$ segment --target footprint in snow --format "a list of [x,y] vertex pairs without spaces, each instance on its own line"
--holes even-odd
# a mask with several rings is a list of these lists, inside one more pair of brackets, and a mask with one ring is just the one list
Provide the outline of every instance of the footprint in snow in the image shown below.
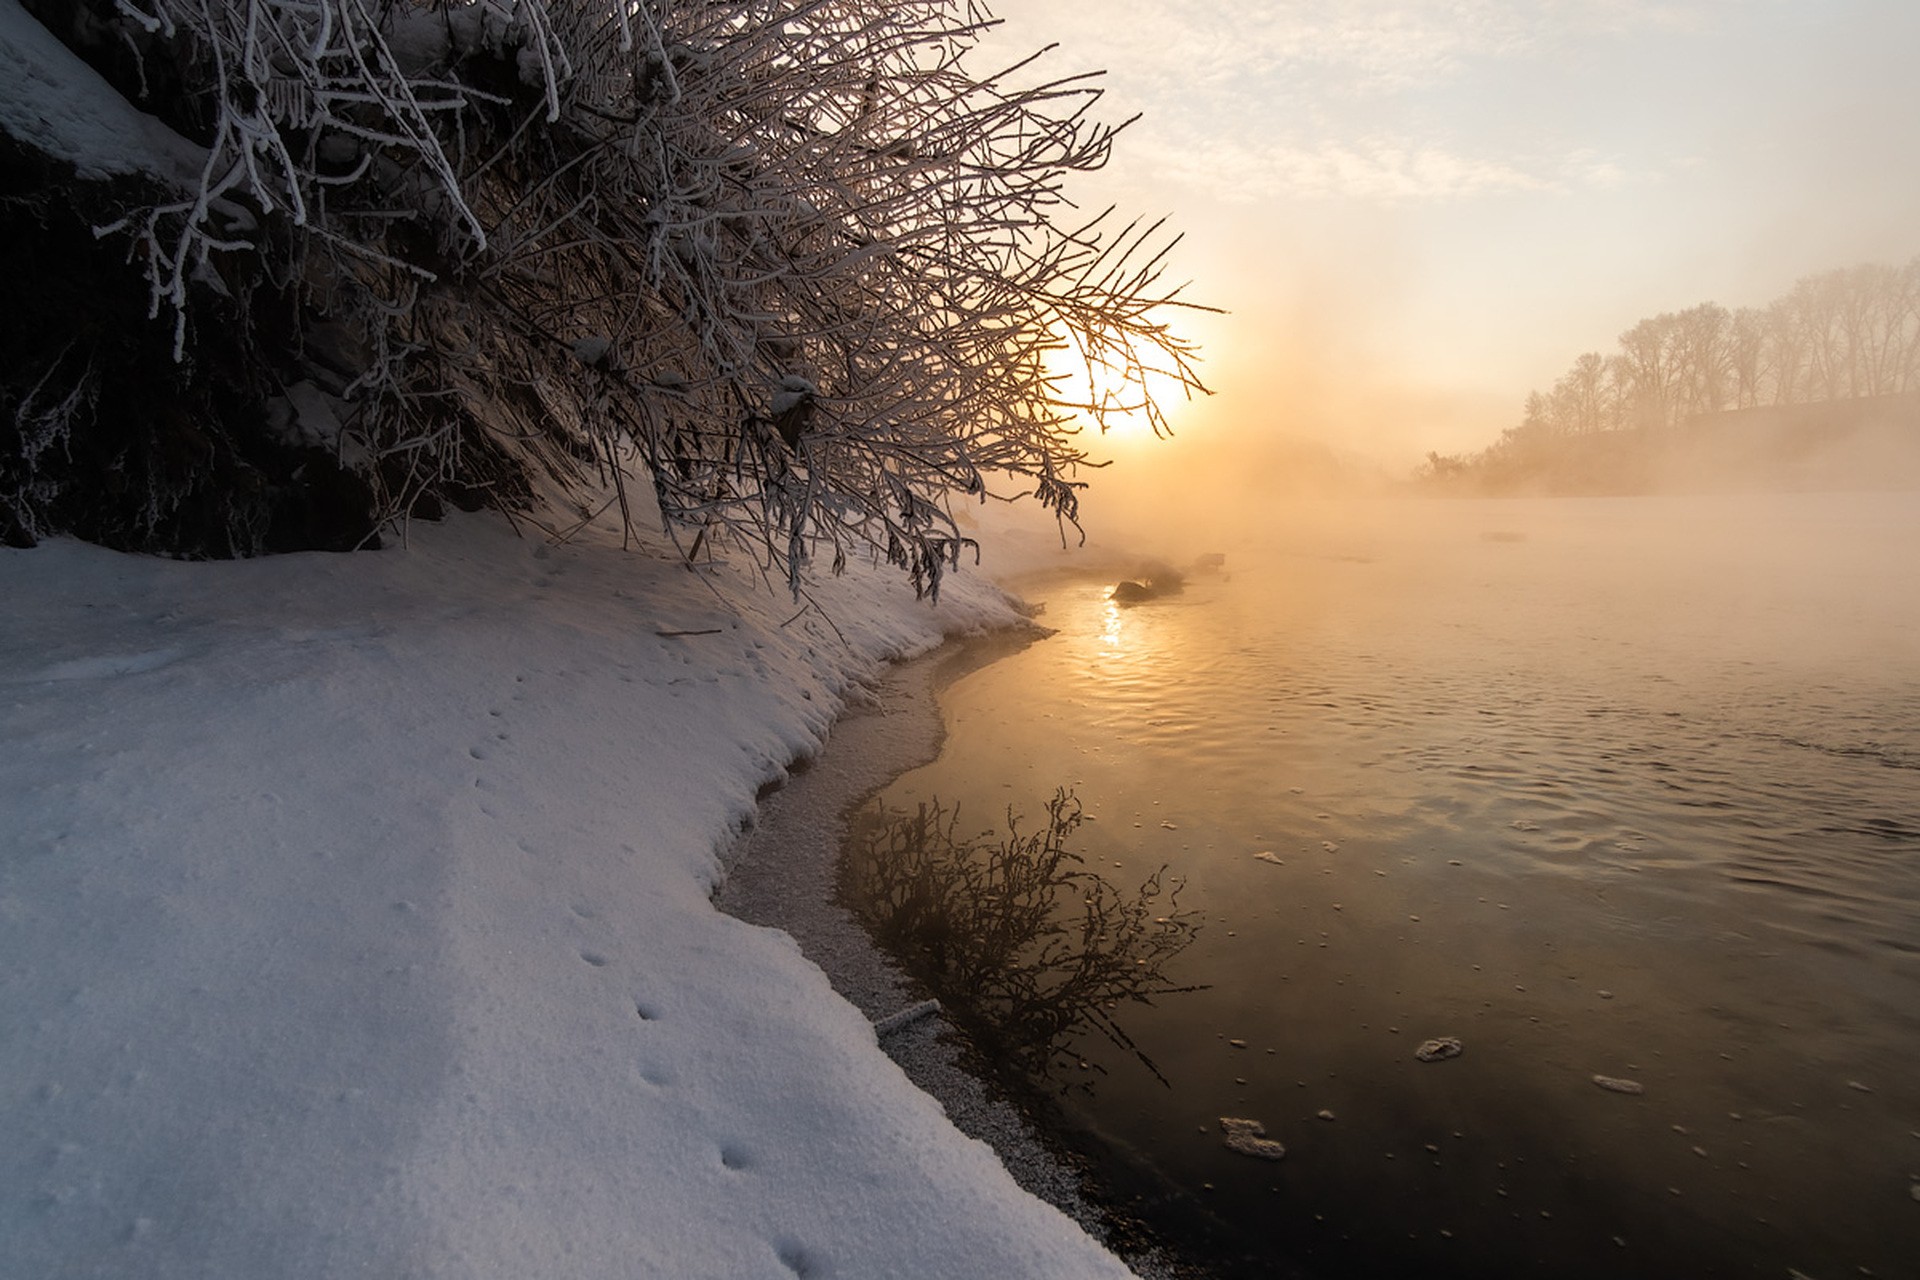
[[102,655],[57,662],[26,675],[25,682],[44,682],[111,678],[146,673],[175,663],[184,656],[184,651],[176,648],[166,648],[133,653]]
[[795,1241],[785,1240],[776,1243],[776,1255],[781,1263],[796,1276],[805,1280],[810,1277],[822,1276],[828,1274],[815,1254]]

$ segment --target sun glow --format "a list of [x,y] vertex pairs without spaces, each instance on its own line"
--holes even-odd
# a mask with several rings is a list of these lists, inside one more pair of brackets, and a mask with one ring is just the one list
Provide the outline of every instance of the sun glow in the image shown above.
[[1166,369],[1142,360],[1139,353],[1118,342],[1107,342],[1097,348],[1084,342],[1067,341],[1048,355],[1047,364],[1057,407],[1074,415],[1084,428],[1108,444],[1131,445],[1174,434],[1181,410],[1202,390],[1192,369]]

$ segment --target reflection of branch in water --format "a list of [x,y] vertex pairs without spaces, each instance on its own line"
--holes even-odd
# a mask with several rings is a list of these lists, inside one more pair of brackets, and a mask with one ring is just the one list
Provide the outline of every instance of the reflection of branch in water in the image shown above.
[[859,826],[846,867],[846,896],[876,939],[931,988],[980,1042],[1036,1076],[1066,1056],[1065,1043],[1074,1032],[1095,1029],[1166,1082],[1159,1070],[1116,1022],[1113,1011],[1123,999],[1149,1005],[1155,996],[1200,989],[1170,984],[1164,968],[1198,933],[1197,914],[1177,908],[1182,880],[1166,881],[1164,866],[1129,895],[1089,869],[1065,844],[1082,822],[1082,806],[1063,788],[1049,801],[1044,827],[1025,835],[1009,810],[1006,836],[955,837],[958,814],[934,801],[910,815],[875,809]]

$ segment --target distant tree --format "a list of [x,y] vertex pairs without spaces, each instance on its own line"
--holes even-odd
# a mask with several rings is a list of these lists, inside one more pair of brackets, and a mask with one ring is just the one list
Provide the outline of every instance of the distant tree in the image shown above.
[[1563,429],[1572,434],[1589,434],[1607,428],[1612,414],[1611,395],[1605,359],[1598,353],[1588,352],[1577,358],[1571,370],[1555,386],[1556,419],[1563,424]]
[[1774,300],[1766,310],[1766,337],[1773,382],[1772,404],[1779,405],[1801,403],[1812,398],[1812,378],[1811,341],[1806,321],[1790,296]]
[[1728,407],[1732,370],[1729,337],[1732,316],[1722,307],[1708,302],[1673,315],[1668,336],[1673,382],[1667,425]]
[[1768,372],[1767,322],[1765,312],[1753,308],[1742,308],[1733,313],[1728,332],[1728,358],[1732,384],[1732,408],[1753,408],[1763,403],[1764,387]]
[[[1920,392],[1920,257],[1901,267],[1866,265],[1805,277],[1771,304],[1732,311],[1713,303],[1648,317],[1621,334],[1614,354],[1583,353],[1548,393],[1529,393],[1518,425],[1444,477],[1457,487],[1465,479],[1480,479],[1494,486],[1539,475],[1575,456],[1620,460],[1620,451],[1567,449],[1555,441],[1621,429],[1655,431],[1728,410]],[[1418,478],[1439,479],[1438,455],[1430,455]]]
[[1664,313],[1640,322],[1620,336],[1620,371],[1629,424],[1644,429],[1661,429],[1671,422],[1676,397],[1679,349],[1674,336],[1678,320],[1672,313]]
[[[1166,324],[1179,292],[1160,283],[1166,246],[1154,228],[1074,215],[1065,182],[1106,162],[1116,132],[1090,115],[1099,95],[1088,78],[977,66],[979,37],[992,21],[975,2],[928,0],[28,0],[128,95],[205,151],[197,185],[132,207],[112,223],[187,364],[211,358],[240,322],[263,402],[291,403],[301,430],[371,488],[377,517],[400,518],[424,495],[469,492],[506,507],[529,505],[535,479],[609,483],[630,522],[637,477],[690,557],[724,540],[749,547],[797,589],[804,564],[870,549],[932,591],[967,544],[947,508],[951,494],[983,501],[996,476],[1074,521],[1084,419],[1057,393],[1052,353],[1072,347],[1098,363],[1197,387],[1191,347]],[[86,414],[103,369],[82,353],[5,373],[0,411],[69,402],[80,434],[158,430]],[[46,533],[64,508],[25,480],[0,493],[20,525]]]

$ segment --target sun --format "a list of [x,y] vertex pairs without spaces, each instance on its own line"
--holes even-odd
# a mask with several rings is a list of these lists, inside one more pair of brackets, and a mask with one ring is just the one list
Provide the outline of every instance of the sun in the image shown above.
[[1057,407],[1074,414],[1085,428],[1105,442],[1120,445],[1133,445],[1174,434],[1178,413],[1193,397],[1199,386],[1191,373],[1163,369],[1148,363],[1118,343],[1105,343],[1097,353],[1086,344],[1066,341],[1049,353],[1046,365]]

